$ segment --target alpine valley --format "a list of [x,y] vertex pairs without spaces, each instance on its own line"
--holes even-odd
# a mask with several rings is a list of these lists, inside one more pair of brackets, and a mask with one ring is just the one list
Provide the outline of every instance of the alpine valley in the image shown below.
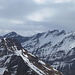
[[[0,74],[1,73],[5,72],[4,73],[3,75],[27,75],[25,74],[30,75],[63,75],[60,73],[61,71],[64,75],[75,75],[75,32],[71,32],[67,33],[63,30],[62,31],[56,30],[52,30],[54,31],[50,31],[39,33],[29,37],[25,37],[17,34],[18,33],[12,32],[11,32],[3,36],[0,36],[1,40],[0,47],[0,72],[1,70]],[[27,72],[25,73],[24,74],[24,69]],[[51,66],[47,65],[50,64]],[[47,62],[49,64],[46,64]],[[19,41],[20,43],[17,42]],[[44,63],[45,61],[46,63]],[[60,72],[58,72],[59,70]],[[55,70],[56,69],[58,70]]]

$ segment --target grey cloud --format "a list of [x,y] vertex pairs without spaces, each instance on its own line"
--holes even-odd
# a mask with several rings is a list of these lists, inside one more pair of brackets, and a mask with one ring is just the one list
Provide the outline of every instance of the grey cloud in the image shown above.
[[[33,11],[36,11],[38,9],[39,6],[35,5],[35,4],[28,0],[5,0],[4,2],[0,2],[3,3],[1,4],[4,7],[4,9],[0,9],[0,17],[2,17],[2,18],[17,18],[18,19],[18,18],[24,18],[24,16],[26,16],[27,14],[32,13]],[[3,5],[2,4],[3,4]]]
[[[71,2],[67,3],[59,4],[61,3],[57,4],[51,3],[46,4],[48,3],[44,4],[37,4],[34,2],[32,1],[34,0],[0,0],[0,8],[1,6],[0,11],[0,35],[1,35],[8,32],[13,31],[15,31],[23,35],[28,35],[28,32],[30,36],[31,35],[35,33],[49,30],[57,29],[61,30],[65,29],[67,31],[74,31],[75,27],[75,14],[74,16],[75,12],[75,3],[69,3]],[[27,16],[36,12],[45,8],[48,8],[53,9],[55,14],[51,16],[50,16],[43,21],[38,22],[36,21],[31,21],[27,19]],[[23,24],[15,24],[11,22],[10,21],[13,20],[20,20],[24,22]]]

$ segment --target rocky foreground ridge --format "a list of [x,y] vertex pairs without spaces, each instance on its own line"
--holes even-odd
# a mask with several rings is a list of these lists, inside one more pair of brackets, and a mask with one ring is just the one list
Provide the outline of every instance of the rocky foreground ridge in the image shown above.
[[38,57],[33,55],[33,54],[30,53],[22,47],[20,43],[15,39],[11,38],[4,38],[0,39],[0,75],[64,75],[58,71],[57,70],[53,68],[49,65],[42,61],[43,60],[38,59]]

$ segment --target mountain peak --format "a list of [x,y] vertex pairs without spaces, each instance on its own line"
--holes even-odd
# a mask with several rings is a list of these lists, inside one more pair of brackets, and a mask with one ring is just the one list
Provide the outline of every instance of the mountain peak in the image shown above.
[[4,38],[11,38],[19,35],[15,32],[13,31],[11,32],[10,32],[7,34],[2,37]]
[[49,36],[50,34],[55,35],[57,35],[59,32],[59,30],[51,30],[53,31],[48,30],[46,33],[46,36],[45,37]]
[[65,30],[63,30],[59,32],[58,35],[63,35],[61,34],[65,35],[66,34]]
[[58,33],[60,31],[58,30],[54,30],[50,31],[50,30],[47,32],[52,33]]
[[9,34],[18,34],[16,32],[12,31],[13,32],[9,32]]

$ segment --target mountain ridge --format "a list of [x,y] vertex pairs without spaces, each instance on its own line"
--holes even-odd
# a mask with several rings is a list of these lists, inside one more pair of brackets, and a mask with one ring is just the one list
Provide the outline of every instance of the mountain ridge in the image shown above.
[[64,75],[73,75],[75,74],[74,70],[75,66],[74,63],[75,65],[75,59],[74,61],[75,53],[74,55],[75,49],[75,33],[73,32],[67,33],[66,34],[64,30],[60,32],[56,30],[55,30],[51,32],[49,31],[42,34],[41,35],[38,39],[37,37],[37,33],[35,37],[34,35],[33,38],[23,43],[22,44],[23,47],[27,49],[35,55],[37,56],[44,61],[45,61],[55,68],[62,72]]
[[6,34],[3,36],[1,37],[4,38],[12,38],[17,39],[20,43],[23,42],[24,42],[30,39],[30,37],[28,37],[22,36],[13,31],[11,32],[10,32]]
[[65,75],[74,75],[75,73],[75,69],[74,71],[75,65],[75,58],[74,60],[75,56],[75,32],[71,32],[67,33],[63,30],[62,31],[56,30],[52,30],[54,31],[49,31],[36,34],[32,36],[28,37],[29,39],[22,42],[21,43],[22,46],[27,50],[38,57],[42,60],[48,63],[49,64],[53,67],[59,70],[60,71]]
[[23,49],[23,48],[20,43],[16,40],[12,38],[3,38],[2,40],[1,38],[0,45],[0,63],[1,61],[0,66],[0,70],[2,71],[3,69],[3,72],[0,72],[1,75],[63,75],[63,74],[59,72],[47,64],[41,60],[39,59],[35,56],[27,51],[28,50]]

